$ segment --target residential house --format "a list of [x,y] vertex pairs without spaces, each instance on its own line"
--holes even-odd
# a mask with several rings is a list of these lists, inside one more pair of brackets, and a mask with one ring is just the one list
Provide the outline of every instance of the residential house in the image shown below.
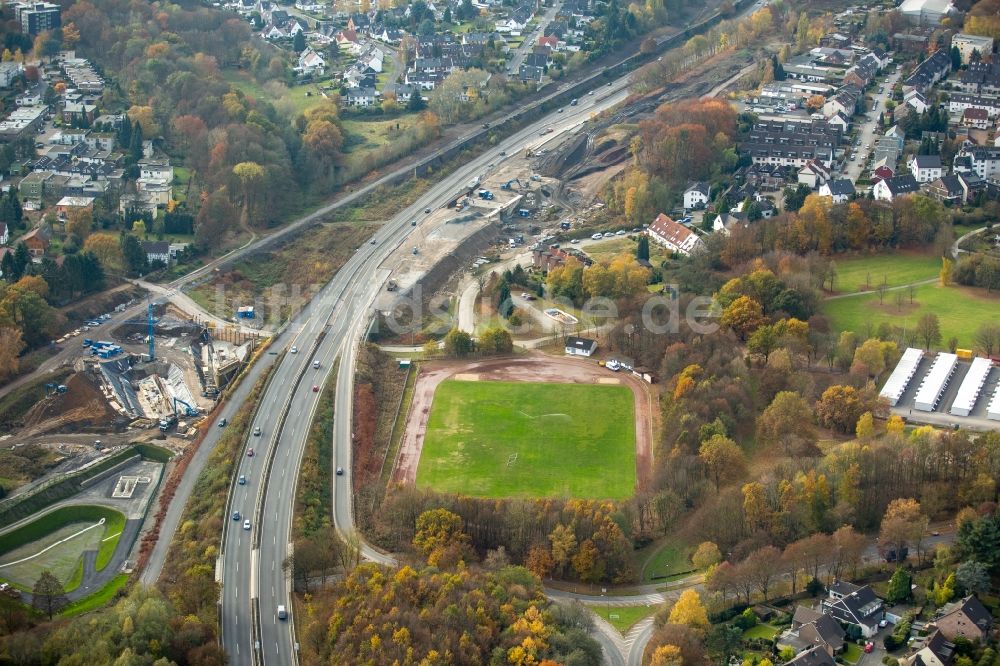
[[170,258],[170,243],[167,241],[142,241],[141,246],[146,255],[148,263],[152,264],[158,262],[165,265],[169,264]]
[[990,37],[961,33],[953,35],[951,42],[951,46],[958,49],[963,64],[968,64],[974,60],[973,56],[975,52],[979,57],[974,59],[976,60],[986,59],[983,57],[992,54],[993,48],[993,39]]
[[65,103],[61,115],[64,123],[86,125],[92,124],[96,116],[97,108],[95,104],[75,103]]
[[834,179],[820,185],[818,192],[820,196],[828,196],[832,198],[833,202],[837,204],[846,202],[855,195],[856,191],[853,182],[848,179]]
[[831,175],[830,170],[823,164],[815,160],[810,160],[798,170],[797,177],[797,183],[806,185],[811,189],[815,189],[830,179]]
[[989,117],[989,113],[984,109],[974,108],[966,108],[962,115],[961,125],[972,129],[987,130],[991,124]]
[[651,239],[672,251],[686,256],[697,250],[703,244],[700,238],[694,231],[675,221],[661,212],[647,230],[647,234]]
[[869,54],[858,60],[858,62],[845,73],[843,80],[845,84],[853,85],[862,90],[870,85],[877,75],[880,68],[878,60]]
[[750,131],[747,141],[740,145],[740,151],[751,155],[751,163],[772,164],[801,167],[812,159],[828,167],[832,164],[836,148],[842,135],[839,127],[827,124],[825,120],[820,120],[804,122],[791,119],[760,120]]
[[988,638],[992,625],[992,616],[982,603],[973,595],[969,595],[960,600],[945,606],[933,623],[944,637],[950,641],[962,638],[984,644]]
[[711,187],[708,183],[702,182],[694,182],[683,192],[683,205],[686,210],[690,210],[704,207],[709,202],[711,191]]
[[743,213],[739,212],[725,212],[718,214],[713,222],[713,232],[718,232],[728,236],[735,228],[744,228],[748,226],[747,216]]
[[919,191],[919,185],[913,176],[909,174],[895,176],[884,178],[874,185],[872,191],[874,199],[884,201],[893,201],[896,197],[915,193]]
[[946,77],[951,70],[951,62],[950,57],[946,49],[939,49],[919,64],[904,82],[904,86],[914,88],[921,92],[925,93],[940,80]]
[[23,243],[31,256],[34,258],[41,258],[47,252],[49,245],[49,235],[48,231],[40,227],[36,227],[28,232],[19,239],[19,242]]
[[751,185],[763,191],[777,191],[782,189],[794,179],[795,173],[791,168],[772,164],[750,164],[737,170],[734,175],[737,181],[741,181],[748,185]]
[[133,193],[126,193],[122,194],[119,200],[119,212],[124,218],[130,211],[138,214],[148,213],[150,215],[155,216],[157,212],[157,203],[147,192],[141,191],[137,191]]
[[815,646],[798,654],[791,660],[785,663],[783,666],[835,666],[836,663],[833,657],[821,646]]
[[842,112],[838,111],[827,119],[828,124],[838,127],[842,132],[846,133],[850,125],[850,118]]
[[964,69],[957,72],[952,85],[961,91],[969,94],[992,95],[1000,94],[1000,62],[971,62]]
[[24,67],[21,63],[13,62],[2,62],[0,65],[0,88],[9,88],[22,72]]
[[597,343],[595,340],[572,336],[568,336],[565,341],[565,355],[571,355],[589,357],[597,350]]
[[934,632],[914,645],[915,651],[899,660],[900,666],[950,666],[954,655],[955,645],[947,640],[939,630]]
[[[822,601],[822,610],[840,623],[858,626],[864,638],[870,638],[876,634],[879,628],[878,624],[884,617],[885,613],[883,604],[869,585],[859,586],[843,581],[836,581],[830,585],[827,598]],[[887,182],[883,180],[879,185]]]
[[926,183],[935,180],[943,175],[943,169],[940,155],[913,155],[907,163],[907,166],[918,183]]
[[527,64],[521,64],[519,68],[519,79],[523,82],[531,81],[540,82],[544,74],[544,70],[543,67],[529,65]]
[[823,115],[827,118],[839,113],[849,117],[855,114],[861,91],[853,86],[845,86],[837,91],[837,93],[825,102],[823,108]]
[[925,183],[921,188],[924,193],[930,197],[946,204],[963,205],[965,201],[966,193],[959,175],[952,174],[943,176],[929,183]]
[[804,606],[796,606],[790,628],[779,637],[777,642],[780,647],[788,646],[792,648],[798,653],[819,646],[831,656],[839,655],[844,651],[846,633],[839,623],[831,616]]
[[904,94],[904,105],[913,109],[917,114],[921,114],[925,112],[929,106],[929,103],[925,95],[917,89],[911,89]]
[[981,178],[986,180],[995,179],[1000,175],[1000,148],[990,147],[971,146],[960,150],[953,163],[956,169],[967,169],[975,173]]
[[41,202],[45,193],[45,183],[54,175],[53,172],[44,170],[37,170],[30,173],[20,181],[18,185],[19,193],[23,199],[37,202]]
[[5,222],[0,222],[0,246],[6,246],[9,241],[9,231],[7,226]]
[[75,210],[93,210],[94,198],[90,197],[72,196],[64,196],[56,203],[56,209],[60,218],[65,219],[68,213]]
[[961,93],[955,92],[950,95],[948,102],[948,110],[950,114],[962,114],[969,109],[975,109],[985,111],[988,118],[994,118],[1000,115],[1000,99],[994,97],[977,94]]
[[364,87],[350,88],[346,90],[346,102],[348,106],[362,107],[370,107],[376,104],[377,93],[374,88]]
[[311,48],[307,47],[299,55],[297,63],[294,68],[295,73],[304,76],[321,76],[325,73],[326,63],[324,58]]

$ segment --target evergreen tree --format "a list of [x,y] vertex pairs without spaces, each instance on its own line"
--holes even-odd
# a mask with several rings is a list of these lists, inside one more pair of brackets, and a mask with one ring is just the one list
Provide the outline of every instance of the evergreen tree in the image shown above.
[[513,306],[511,294],[508,283],[506,281],[502,281],[498,288],[497,306],[499,314],[505,318],[509,318],[513,312]]
[[957,46],[952,46],[950,50],[951,66],[953,71],[958,70],[962,64],[961,53]]
[[639,238],[636,250],[636,259],[648,261],[650,256],[649,243],[649,239],[647,235],[643,235]]
[[126,118],[122,120],[117,135],[118,145],[125,147],[129,147],[131,144],[131,131],[132,127],[130,121]]
[[24,243],[18,243],[13,254],[13,262],[12,281],[15,282],[29,272],[31,261],[30,253]]
[[443,22],[447,24],[452,24],[452,14],[450,6],[446,6],[443,16]]
[[900,566],[895,571],[888,584],[886,596],[886,600],[893,604],[908,600],[911,595],[911,577],[908,571],[904,568]]
[[772,64],[774,80],[781,81],[786,79],[786,74],[781,63],[778,60],[776,55],[772,55]]
[[142,127],[137,121],[132,127],[130,134],[129,151],[129,155],[133,164],[138,163],[143,157],[143,145],[144,139]]
[[0,260],[0,273],[4,279],[10,282],[13,282],[15,273],[13,252],[6,252]]
[[306,42],[303,30],[295,33],[293,40],[293,50],[297,55],[306,49]]
[[127,270],[132,276],[144,274],[148,269],[148,263],[146,254],[137,238],[130,234],[122,233],[120,237],[120,245]]
[[422,97],[419,89],[414,89],[409,98],[407,105],[407,110],[411,112],[418,112],[423,110],[426,106],[426,104]]

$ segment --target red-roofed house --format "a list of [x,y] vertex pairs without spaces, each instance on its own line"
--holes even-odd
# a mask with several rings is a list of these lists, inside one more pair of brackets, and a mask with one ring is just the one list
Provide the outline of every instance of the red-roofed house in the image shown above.
[[689,255],[703,244],[701,239],[694,231],[675,221],[666,215],[661,213],[648,228],[647,233],[651,239],[673,251],[683,255]]
[[558,37],[555,35],[545,36],[539,37],[538,42],[538,46],[547,46],[554,50],[557,48],[558,42]]

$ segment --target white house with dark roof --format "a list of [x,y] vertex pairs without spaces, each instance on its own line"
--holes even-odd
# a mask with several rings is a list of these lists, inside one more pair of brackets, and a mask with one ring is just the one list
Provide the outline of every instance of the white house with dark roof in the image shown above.
[[877,597],[873,589],[867,585],[861,587],[845,581],[836,581],[828,588],[828,597],[822,601],[822,608],[824,613],[830,615],[840,623],[858,626],[864,638],[869,638],[875,635],[879,628],[878,623],[885,617],[885,610],[882,600]]
[[931,182],[939,178],[943,175],[943,169],[940,155],[913,155],[907,163],[908,167],[915,180],[919,183]]
[[874,185],[872,191],[874,199],[882,201],[892,201],[897,197],[918,192],[920,188],[914,177],[908,174],[882,179]]
[[784,666],[835,666],[836,663],[833,657],[821,646],[815,646],[798,654],[795,658],[782,665]]
[[711,188],[709,184],[704,182],[694,182],[683,192],[683,205],[686,210],[704,207],[708,203],[711,192]]
[[776,643],[781,647],[792,647],[797,653],[817,646],[821,647],[832,656],[836,656],[844,651],[846,644],[845,639],[846,633],[839,623],[832,617],[810,608],[803,606],[798,606],[795,610],[790,628],[780,635]]
[[661,212],[647,230],[647,234],[651,239],[673,251],[683,255],[689,255],[703,245],[702,240],[694,231],[675,221]]
[[849,200],[856,192],[853,182],[848,179],[835,179],[826,182],[819,187],[818,195],[831,197],[834,203],[843,203]]
[[597,342],[591,339],[572,336],[568,336],[565,341],[565,355],[589,357],[596,352],[597,346]]

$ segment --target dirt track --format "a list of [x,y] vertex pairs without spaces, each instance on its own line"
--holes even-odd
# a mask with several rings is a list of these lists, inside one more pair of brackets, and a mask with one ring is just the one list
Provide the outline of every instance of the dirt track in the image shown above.
[[636,460],[637,485],[642,488],[650,482],[652,471],[652,435],[656,401],[655,393],[648,384],[626,372],[613,373],[597,365],[596,361],[548,356],[536,352],[527,357],[466,361],[443,361],[422,363],[417,379],[400,450],[393,472],[393,482],[414,484],[434,394],[438,385],[446,379],[462,374],[461,379],[475,379],[481,381],[512,381],[593,384],[615,380],[631,389],[635,398]]

